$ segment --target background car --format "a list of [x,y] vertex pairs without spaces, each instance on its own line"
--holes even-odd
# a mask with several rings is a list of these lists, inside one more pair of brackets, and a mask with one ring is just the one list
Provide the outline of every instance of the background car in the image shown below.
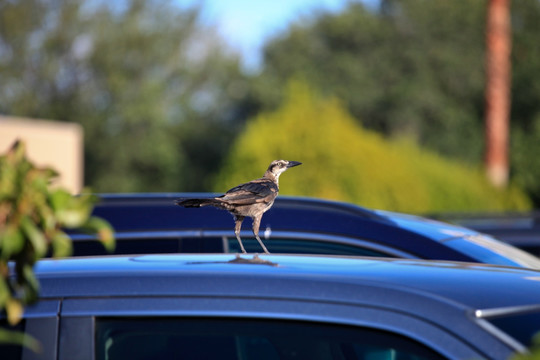
[[[260,232],[270,253],[332,254],[466,261],[535,268],[540,269],[540,259],[484,234],[466,228],[415,216],[367,209],[353,204],[310,198],[279,196],[274,205],[263,217]],[[101,201],[95,208],[94,213],[110,221],[116,230],[117,244],[116,254],[177,253],[239,253],[239,246],[234,234],[234,222],[227,212],[210,207],[187,209],[174,205],[174,199],[181,197],[201,197],[213,195],[205,193],[177,194],[131,194],[101,195]],[[71,233],[74,244],[74,256],[107,254],[91,234]],[[246,220],[241,235],[248,252],[261,252],[260,247],[252,237],[250,221]]]
[[505,242],[522,249],[536,256],[540,256],[540,211],[532,211],[528,212],[492,213],[446,213],[432,214],[433,218],[439,219],[443,221],[454,223],[473,229],[477,231],[489,234]]
[[1,348],[2,360],[57,359],[99,360],[165,358],[202,359],[416,359],[508,359],[514,352],[525,352],[534,333],[540,330],[540,272],[527,269],[455,262],[327,256],[287,255],[236,256],[231,254],[171,254],[161,255],[90,257],[40,261],[35,268],[41,287],[40,302],[26,310],[22,328],[41,342],[43,348],[40,354],[16,347]]

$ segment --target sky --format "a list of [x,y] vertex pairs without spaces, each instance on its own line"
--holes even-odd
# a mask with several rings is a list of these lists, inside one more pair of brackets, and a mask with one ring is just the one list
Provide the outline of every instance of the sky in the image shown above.
[[[202,22],[215,25],[220,33],[233,49],[239,51],[242,56],[244,68],[249,71],[257,71],[260,67],[262,46],[267,39],[275,36],[284,31],[291,22],[302,19],[307,19],[314,11],[340,12],[349,2],[358,0],[177,0],[182,5],[202,4]],[[375,0],[361,0],[367,4]]]

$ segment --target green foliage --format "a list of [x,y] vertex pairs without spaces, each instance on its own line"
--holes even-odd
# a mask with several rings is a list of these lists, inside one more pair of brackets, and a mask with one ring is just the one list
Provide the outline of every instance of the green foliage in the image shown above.
[[227,53],[215,31],[200,24],[198,7],[181,7],[172,0],[125,0],[120,5],[106,0],[14,0],[0,3],[0,114],[78,122],[83,126],[85,134],[85,182],[98,192],[114,192],[200,190],[201,180],[216,167],[230,143],[235,127],[245,118],[243,101],[248,91],[247,81],[240,71],[237,57]]
[[512,186],[506,191],[499,191],[489,186],[481,171],[444,158],[421,148],[411,140],[406,138],[390,141],[375,132],[363,129],[348,113],[337,99],[325,99],[314,96],[307,85],[300,82],[293,82],[288,89],[286,102],[274,112],[261,114],[248,124],[244,133],[239,136],[213,187],[217,191],[222,191],[240,182],[244,182],[261,175],[272,160],[281,158],[303,162],[302,168],[287,173],[280,179],[282,194],[313,196],[355,202],[368,207],[409,212],[527,209],[530,205],[528,199],[517,187]]
[[[338,97],[356,119],[362,119],[364,126],[390,137],[408,136],[423,146],[450,157],[478,165],[483,159],[484,74],[485,20],[487,1],[475,1],[383,0],[379,9],[368,10],[359,2],[352,2],[340,13],[321,13],[310,22],[298,22],[280,36],[267,43],[265,50],[265,68],[260,80],[262,84],[271,85],[258,87],[260,102],[266,109],[275,109],[280,103],[284,88],[291,77],[300,76],[321,93]],[[512,51],[512,107],[511,120],[513,131],[518,133],[512,145],[512,174],[532,197],[536,204],[540,204],[540,182],[532,180],[538,178],[537,154],[527,144],[539,144],[539,133],[533,130],[540,113],[540,82],[536,81],[540,76],[540,47],[536,46],[540,40],[540,2],[536,0],[511,1],[513,46]]]
[[459,0],[448,2],[418,0],[382,1],[380,12],[367,10],[361,2],[351,2],[343,12],[322,14],[311,22],[293,26],[284,35],[269,42],[265,50],[265,68],[262,81],[272,81],[273,86],[261,91],[262,104],[279,105],[279,97],[291,76],[300,76],[321,93],[338,97],[356,119],[362,119],[364,127],[395,137],[406,136],[438,152],[475,163],[481,161],[482,143],[478,140],[482,135],[482,122],[484,79],[484,25],[485,1]]
[[536,80],[540,77],[540,47],[537,46],[540,34],[540,23],[538,19],[540,15],[540,2],[533,0],[512,1],[512,26],[513,30],[512,59],[512,112],[511,116],[512,134],[511,153],[512,173],[517,183],[529,193],[538,208],[540,205],[540,158],[537,154],[540,154],[540,82]]
[[[173,0],[125,0],[119,5],[103,0],[13,0],[0,2],[0,114],[71,121],[81,124],[85,132],[85,182],[98,192],[163,191],[195,191],[206,190],[245,121],[260,110],[275,110],[282,102],[288,80],[299,75],[321,94],[337,97],[354,119],[361,119],[365,128],[379,132],[390,138],[406,138],[446,156],[476,164],[482,162],[483,144],[485,17],[486,1],[381,0],[379,9],[365,7],[360,1],[350,1],[343,11],[335,13],[318,12],[309,22],[304,18],[265,46],[263,72],[256,76],[247,76],[240,71],[237,57],[212,28],[200,25],[200,8],[180,6]],[[512,176],[540,205],[537,153],[530,150],[540,142],[536,124],[540,114],[540,31],[540,2],[536,0],[512,1],[512,129]]]
[[[9,323],[14,324],[20,320],[23,310],[23,306],[36,300],[39,289],[39,284],[33,273],[33,266],[37,260],[51,252],[54,257],[68,256],[71,252],[71,240],[62,229],[69,228],[82,228],[98,234],[98,238],[109,251],[116,246],[113,231],[107,221],[90,215],[96,198],[90,195],[73,196],[60,187],[51,187],[50,182],[57,174],[51,168],[37,168],[26,158],[24,143],[17,141],[6,154],[0,157],[0,309],[5,309]],[[15,277],[11,277],[7,262],[13,262]]]
[[512,151],[511,156],[512,164],[512,168],[514,172],[514,178],[517,184],[518,184],[529,193],[536,203],[540,205],[540,188],[538,185],[540,177],[540,151],[540,112],[535,122],[526,130],[519,128],[514,128],[512,134]]
[[536,334],[533,339],[533,343],[532,345],[529,349],[529,353],[525,354],[517,354],[509,359],[512,360],[540,360],[540,334]]

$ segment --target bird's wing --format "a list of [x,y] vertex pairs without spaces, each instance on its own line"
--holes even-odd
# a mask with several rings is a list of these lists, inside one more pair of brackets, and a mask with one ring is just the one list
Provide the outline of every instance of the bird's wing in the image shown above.
[[272,201],[278,194],[278,188],[276,184],[270,180],[262,178],[246,183],[237,186],[229,190],[222,196],[220,198],[229,203],[241,205],[245,205],[268,201]]

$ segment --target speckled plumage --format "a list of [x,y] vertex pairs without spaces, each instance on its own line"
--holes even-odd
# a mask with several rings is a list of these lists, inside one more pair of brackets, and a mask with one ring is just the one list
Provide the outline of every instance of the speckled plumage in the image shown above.
[[232,188],[222,195],[214,198],[190,199],[178,199],[175,204],[185,207],[190,207],[213,206],[217,208],[229,211],[234,216],[235,222],[235,231],[236,237],[239,242],[242,252],[246,253],[241,240],[240,235],[241,225],[245,217],[251,217],[253,220],[253,232],[256,238],[265,252],[269,253],[258,234],[262,215],[271,208],[279,191],[279,176],[287,169],[301,164],[300,162],[283,160],[274,160],[269,166],[262,178],[257,179],[237,186]]

